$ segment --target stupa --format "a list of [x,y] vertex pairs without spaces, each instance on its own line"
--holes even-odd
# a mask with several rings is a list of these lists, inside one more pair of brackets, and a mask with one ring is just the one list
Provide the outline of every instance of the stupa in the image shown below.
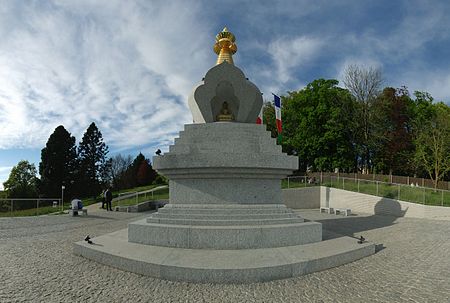
[[170,203],[147,218],[129,224],[127,229],[94,238],[95,245],[90,245],[82,241],[75,243],[75,253],[105,264],[126,270],[163,279],[194,282],[235,283],[265,281],[292,277],[344,264],[374,253],[375,247],[370,243],[358,244],[356,239],[345,237],[322,241],[322,227],[321,223],[305,221],[282,203],[281,180],[298,168],[298,158],[284,154],[264,126],[254,123],[263,103],[261,92],[233,62],[233,55],[237,50],[235,36],[226,28],[217,35],[214,50],[218,56],[216,65],[208,71],[200,84],[196,86],[188,100],[188,104],[193,116],[193,124],[186,125],[166,154],[152,158],[154,168],[169,179]]

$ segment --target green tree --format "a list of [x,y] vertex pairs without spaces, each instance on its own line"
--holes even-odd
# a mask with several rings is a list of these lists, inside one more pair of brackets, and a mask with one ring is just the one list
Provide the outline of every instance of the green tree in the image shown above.
[[70,197],[71,194],[74,193],[76,184],[75,185],[78,167],[77,154],[75,141],[75,137],[70,135],[70,133],[61,125],[59,125],[50,136],[46,144],[46,147],[41,150],[41,161],[39,165],[39,172],[41,176],[40,189],[40,193],[47,197],[59,197],[61,193],[61,186],[66,185],[66,195]]
[[282,98],[283,139],[282,143],[285,151],[299,156],[300,170],[310,169],[315,170],[329,171],[338,168],[345,171],[353,171],[356,166],[356,159],[355,146],[353,141],[354,135],[355,104],[348,90],[337,87],[339,81],[319,79],[307,84],[307,87],[297,92],[289,92],[287,96]]
[[433,181],[435,189],[437,187],[439,182],[448,171],[450,171],[450,107],[443,103],[438,103],[433,106],[433,113],[431,119],[427,121],[423,121],[421,125],[417,125],[417,135],[415,140],[416,148],[415,159],[418,164],[425,169],[429,176]]
[[36,198],[38,195],[37,187],[38,183],[37,172],[34,164],[30,164],[27,160],[21,160],[17,165],[13,167],[9,176],[8,180],[3,183],[6,192],[9,198]]
[[413,103],[406,88],[396,89],[387,86],[373,103],[374,121],[372,133],[373,145],[372,144],[373,154],[373,166],[377,172],[401,175],[406,175],[411,174],[412,170],[409,159],[413,158],[414,152],[414,148],[412,132]]
[[108,180],[104,179],[107,174],[108,159],[107,160],[108,149],[107,145],[103,142],[103,138],[101,133],[93,121],[86,131],[79,145],[78,149],[80,165],[80,172],[79,179],[80,181],[79,194],[85,196],[92,196],[94,197],[101,193],[102,187],[106,186]]

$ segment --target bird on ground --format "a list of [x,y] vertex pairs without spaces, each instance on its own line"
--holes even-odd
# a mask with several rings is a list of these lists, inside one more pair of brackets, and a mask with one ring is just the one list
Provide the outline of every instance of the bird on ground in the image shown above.
[[359,240],[358,241],[359,245],[360,244],[364,243],[365,239],[363,236],[360,236]]
[[84,240],[89,244],[93,244],[93,241],[92,243],[91,239],[89,235],[87,235]]

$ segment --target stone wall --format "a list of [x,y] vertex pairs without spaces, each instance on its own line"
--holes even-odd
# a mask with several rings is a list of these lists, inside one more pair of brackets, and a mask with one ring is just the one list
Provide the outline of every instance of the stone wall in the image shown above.
[[320,186],[321,187],[315,187],[291,189],[284,189],[282,194],[285,205],[293,209],[310,208],[318,208],[322,206],[337,208],[349,208],[355,213],[378,214],[419,218],[442,220],[450,220],[450,207],[430,206],[413,203],[370,195],[343,190],[339,189]]
[[299,188],[285,189],[282,190],[282,197],[284,204],[288,207],[292,209],[318,209],[320,206],[320,186],[314,187]]

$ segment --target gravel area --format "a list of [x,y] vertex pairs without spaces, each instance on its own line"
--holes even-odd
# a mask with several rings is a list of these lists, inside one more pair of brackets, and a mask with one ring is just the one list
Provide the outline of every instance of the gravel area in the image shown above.
[[96,210],[86,217],[71,217],[67,215],[58,215],[18,218],[0,218],[0,302],[450,302],[450,221],[440,221],[382,216],[359,215],[348,217],[320,214],[316,211],[298,211],[305,218],[322,222],[329,238],[341,234],[353,236],[361,235],[378,245],[378,252],[374,255],[343,266],[301,277],[264,283],[229,285],[197,284],[172,282],[146,277],[105,266],[72,254],[72,244],[88,235],[95,236],[125,228],[128,223],[144,217],[150,213],[137,214],[101,211]]

